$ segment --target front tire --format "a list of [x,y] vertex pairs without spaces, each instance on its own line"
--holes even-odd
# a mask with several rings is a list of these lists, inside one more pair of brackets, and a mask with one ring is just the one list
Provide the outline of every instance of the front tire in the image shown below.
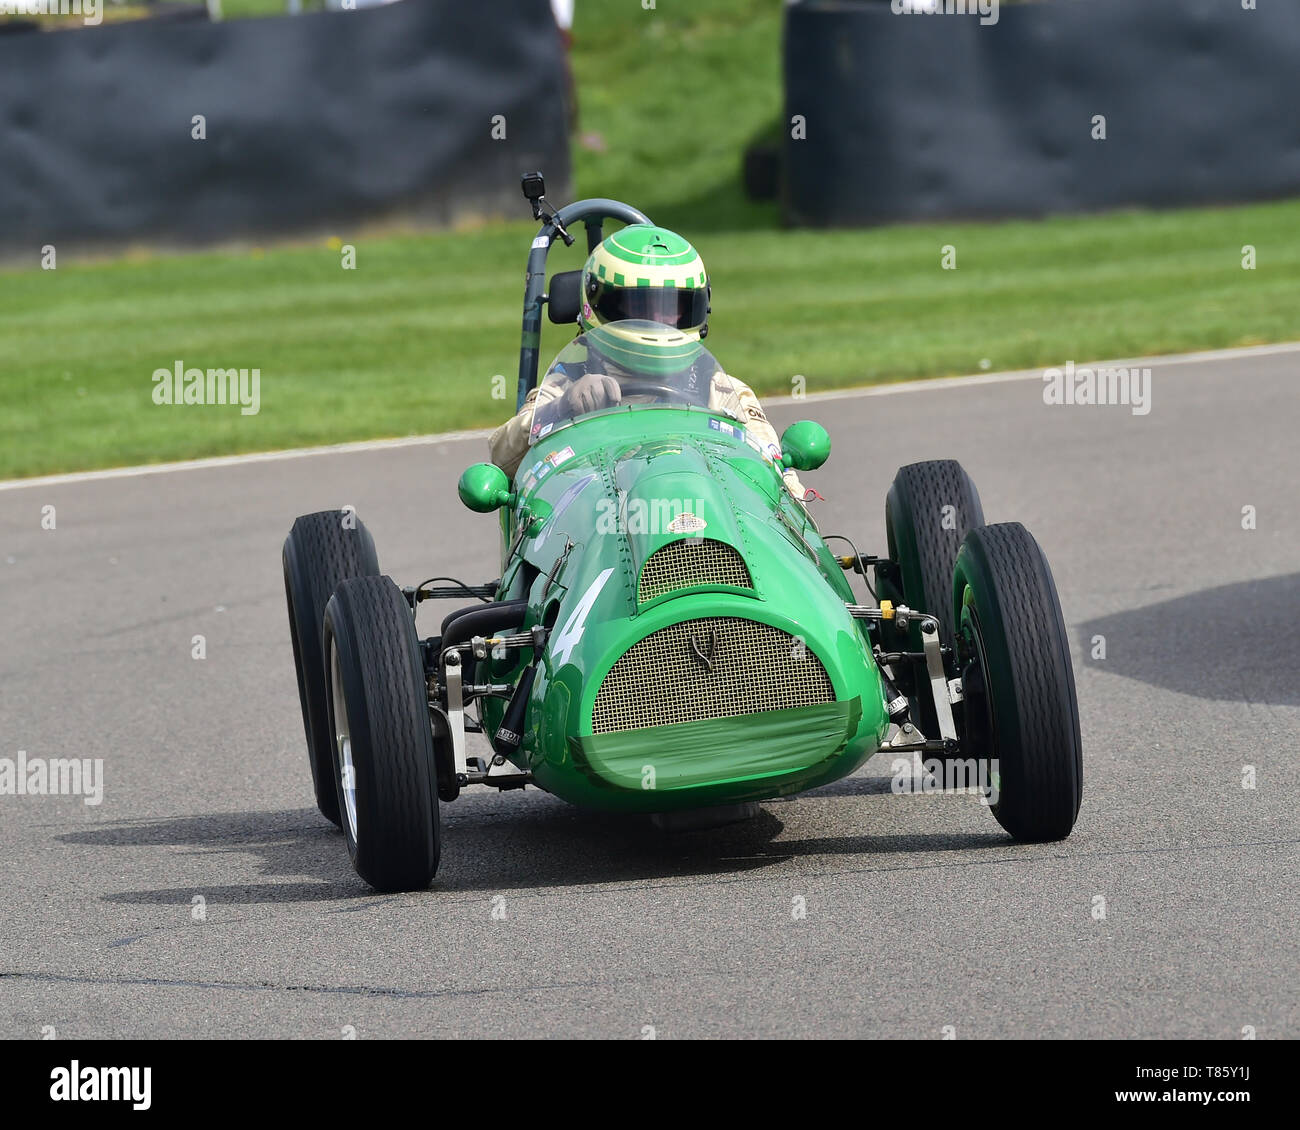
[[1078,707],[1067,636],[1055,585],[1045,556],[1032,535],[1020,523],[1001,523],[971,530],[963,541],[954,569],[952,610],[958,629],[958,653],[963,683],[964,705],[961,738],[963,755],[988,763],[995,794],[991,808],[998,822],[1016,841],[1037,842],[1063,839],[1072,831],[1082,797],[1082,755]]
[[333,768],[334,744],[327,716],[325,663],[321,637],[326,606],[338,585],[345,579],[380,574],[373,538],[363,524],[351,511],[331,510],[298,517],[283,546],[282,561],[291,636],[305,733],[316,801],[320,813],[337,826],[340,820]]
[[[940,646],[952,648],[956,629],[949,601],[953,570],[962,541],[971,530],[984,524],[982,505],[973,481],[956,460],[935,460],[902,466],[896,475],[886,499],[887,552],[895,568],[876,568],[877,596],[935,616],[939,623]],[[927,737],[939,737],[938,721],[928,680],[910,664],[902,664],[897,671],[896,683],[911,702],[913,718]],[[881,634],[887,650],[922,651],[922,640],[918,622],[902,633],[891,625]]]
[[415,890],[429,886],[440,860],[441,835],[433,741],[424,671],[415,624],[405,597],[389,577],[364,577],[343,581],[327,605],[323,634],[327,667],[334,774],[343,829],[356,872],[379,891]]

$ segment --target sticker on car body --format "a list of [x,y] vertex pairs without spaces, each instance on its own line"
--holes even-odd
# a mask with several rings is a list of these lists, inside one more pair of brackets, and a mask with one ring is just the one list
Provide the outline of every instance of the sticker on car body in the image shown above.
[[668,532],[677,533],[694,533],[707,528],[707,521],[690,512],[683,512],[675,517],[668,523],[666,528]]

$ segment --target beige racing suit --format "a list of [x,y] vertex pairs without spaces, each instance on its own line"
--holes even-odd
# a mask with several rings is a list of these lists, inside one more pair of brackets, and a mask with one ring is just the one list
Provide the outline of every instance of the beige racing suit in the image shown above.
[[[742,424],[750,438],[757,442],[768,456],[780,456],[780,440],[767,418],[755,393],[743,382],[720,371],[711,378],[708,410],[729,416]],[[495,430],[489,438],[491,461],[513,477],[529,446],[530,430],[534,408],[541,392],[550,400],[564,394],[565,385],[550,379],[546,384],[530,391],[520,412]],[[793,469],[783,472],[784,483],[795,499],[803,503],[806,491]]]

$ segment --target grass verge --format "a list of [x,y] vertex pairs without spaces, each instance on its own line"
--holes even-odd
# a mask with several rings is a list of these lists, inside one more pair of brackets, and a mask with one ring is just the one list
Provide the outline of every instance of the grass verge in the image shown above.
[[[658,0],[657,6],[579,4],[573,55],[581,114],[574,152],[575,179],[583,194],[623,198],[697,242],[713,277],[714,307],[709,345],[728,369],[766,393],[787,393],[798,374],[810,391],[889,380],[1288,340],[1300,337],[1300,200],[1237,208],[1109,215],[994,224],[939,224],[856,231],[783,231],[773,204],[746,201],[738,177],[744,142],[772,126],[780,111],[780,4],[737,0]],[[524,260],[535,225],[520,222],[466,232],[356,240],[356,270],[342,270],[338,239],[309,246],[163,257],[138,254],[116,261],[0,273],[0,478],[491,425],[513,409]],[[261,375],[261,411],[154,405],[152,373],[177,363],[200,368],[258,368]],[[551,356],[566,340],[562,329],[546,326],[542,354]],[[559,248],[551,269],[579,266],[581,255]],[[1258,270],[1242,270],[1242,247],[1258,249]],[[244,0],[237,13],[271,10],[270,0]],[[955,247],[957,270],[940,269],[944,246]]]

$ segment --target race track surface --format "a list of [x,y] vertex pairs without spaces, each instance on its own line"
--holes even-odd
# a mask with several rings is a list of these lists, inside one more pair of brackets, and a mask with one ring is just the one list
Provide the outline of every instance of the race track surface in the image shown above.
[[[823,531],[850,533],[864,552],[883,552],[883,498],[898,464],[935,457],[960,458],[979,486],[988,520],[1022,520],[1041,540],[1054,569],[1072,641],[1085,747],[1085,802],[1073,837],[1056,845],[1014,846],[973,795],[894,796],[886,756],[840,783],[764,808],[757,820],[709,832],[667,835],[643,823],[576,810],[542,793],[472,790],[444,809],[444,867],[427,893],[376,897],[352,872],[341,836],[313,807],[284,606],[279,547],[296,514],[353,504],[375,535],[382,567],[403,584],[440,573],[478,582],[496,576],[496,520],[469,514],[455,499],[455,476],[485,453],[480,439],[0,491],[0,758],[103,758],[104,799],[0,795],[0,1035],[80,1037],[600,1036],[617,1038],[759,1036],[1016,1037],[1294,1037],[1299,1034],[1300,528],[1300,353],[1154,364],[1152,408],[1044,405],[1039,379],[838,398],[773,408],[777,428],[805,415],[825,421],[835,444],[830,464],[805,478],[827,498],[816,511]],[[45,505],[56,507],[56,529],[40,527]],[[192,659],[194,636],[206,638],[206,659]]]

